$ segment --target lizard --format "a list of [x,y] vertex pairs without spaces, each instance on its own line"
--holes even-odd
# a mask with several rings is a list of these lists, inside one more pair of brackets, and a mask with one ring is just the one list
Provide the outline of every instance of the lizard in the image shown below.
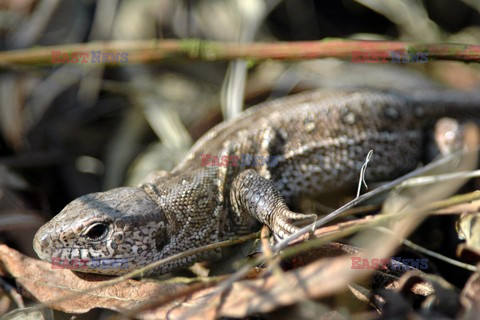
[[[120,275],[171,255],[257,230],[262,224],[266,224],[278,238],[284,238],[298,229],[298,223],[311,222],[313,215],[289,210],[303,197],[314,197],[357,184],[360,170],[369,151],[373,149],[374,155],[365,174],[366,181],[383,181],[400,176],[414,169],[422,159],[427,128],[437,119],[447,116],[452,117],[472,115],[480,109],[480,98],[479,94],[454,91],[430,90],[396,91],[363,88],[365,89],[323,89],[305,92],[262,103],[248,109],[238,116],[215,126],[197,141],[179,164],[171,172],[159,171],[153,174],[138,187],[123,187],[82,196],[69,203],[62,211],[39,229],[34,238],[34,249],[41,260],[50,261],[54,258],[71,259],[128,259],[128,267],[119,269],[103,269],[86,267],[77,271]],[[205,154],[232,157],[244,154],[275,157],[275,165],[233,165],[206,166],[202,161]],[[171,262],[149,271],[146,275],[157,275],[188,267],[199,261],[221,259],[222,250],[213,250]]]

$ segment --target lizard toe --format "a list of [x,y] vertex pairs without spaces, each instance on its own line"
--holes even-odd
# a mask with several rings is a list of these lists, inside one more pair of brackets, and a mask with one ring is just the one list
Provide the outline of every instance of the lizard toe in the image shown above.
[[277,238],[281,238],[281,239],[285,238],[299,230],[299,228],[291,222],[302,222],[301,225],[305,225],[311,223],[315,221],[317,217],[315,214],[305,214],[297,213],[290,211],[282,211],[282,213],[275,216],[273,223],[273,231]]

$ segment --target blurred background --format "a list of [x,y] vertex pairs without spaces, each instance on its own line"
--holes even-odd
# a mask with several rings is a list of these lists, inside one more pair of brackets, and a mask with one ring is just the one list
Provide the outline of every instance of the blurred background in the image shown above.
[[[124,185],[135,185],[154,169],[169,170],[182,158],[194,141],[216,124],[255,103],[296,92],[323,87],[369,86],[398,89],[445,86],[474,91],[480,83],[479,65],[441,61],[418,64],[359,64],[333,59],[287,62],[270,61],[259,63],[240,61],[216,61],[204,62],[170,58],[154,64],[124,63],[109,67],[99,64],[58,64],[30,66],[3,65],[0,74],[0,241],[33,257],[32,240],[38,227],[57,213],[70,201],[81,195]],[[0,1],[0,25],[1,51],[36,47],[107,40],[169,39],[195,38],[237,42],[269,41],[319,40],[328,37],[478,44],[480,39],[480,1],[474,0],[283,0],[102,0],[98,1],[24,0]],[[434,250],[444,246],[447,238],[438,224],[424,234],[427,247]]]

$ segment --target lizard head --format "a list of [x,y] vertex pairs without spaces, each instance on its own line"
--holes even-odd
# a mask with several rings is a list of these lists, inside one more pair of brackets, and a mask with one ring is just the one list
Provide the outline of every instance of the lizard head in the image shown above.
[[52,267],[66,268],[84,272],[119,275],[126,273],[156,260],[154,256],[164,244],[166,235],[166,225],[165,216],[155,201],[151,199],[143,189],[139,188],[123,187],[104,192],[88,194],[77,199],[68,204],[63,210],[50,221],[39,229],[34,240],[34,250],[41,259],[48,262],[52,262]]

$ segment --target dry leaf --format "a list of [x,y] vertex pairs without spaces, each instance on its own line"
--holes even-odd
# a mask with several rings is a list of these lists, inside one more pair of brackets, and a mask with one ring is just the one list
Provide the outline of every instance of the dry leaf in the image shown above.
[[51,301],[77,293],[79,294],[71,299],[50,304],[52,308],[69,313],[84,313],[94,308],[104,308],[117,311],[124,309],[128,309],[154,297],[162,295],[171,295],[187,284],[178,283],[130,280],[86,293],[81,292],[101,283],[99,279],[105,278],[92,275],[84,275],[91,280],[82,279],[70,270],[62,269],[52,269],[49,263],[27,257],[4,245],[0,245],[0,274],[13,276],[23,291],[36,300],[43,303]]

